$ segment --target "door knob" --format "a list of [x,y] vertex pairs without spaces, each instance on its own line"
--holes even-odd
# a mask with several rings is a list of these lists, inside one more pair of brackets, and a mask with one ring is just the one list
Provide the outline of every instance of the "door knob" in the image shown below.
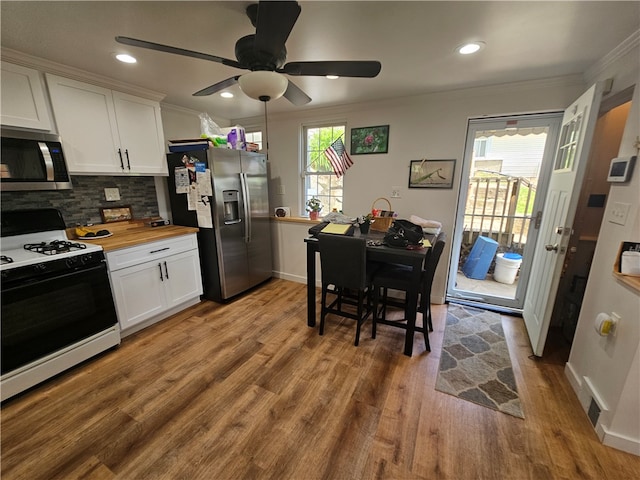
[[544,246],[547,251],[552,251],[557,252],[558,250],[558,244],[550,245],[552,244],[548,244]]

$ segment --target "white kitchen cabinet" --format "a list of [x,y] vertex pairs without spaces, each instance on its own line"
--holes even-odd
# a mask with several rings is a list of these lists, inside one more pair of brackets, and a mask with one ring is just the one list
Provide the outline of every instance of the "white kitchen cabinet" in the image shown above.
[[51,74],[46,74],[55,120],[62,140],[69,169],[72,174],[115,175],[167,175],[165,156],[164,141],[159,102],[142,98]]
[[106,253],[113,294],[121,330],[125,336],[180,311],[190,305],[197,303],[203,291],[196,235],[192,234],[166,240],[151,242]]
[[45,91],[38,71],[21,66],[1,61],[1,72],[2,80],[0,84],[1,88],[1,117],[0,122],[3,126],[22,127],[50,131],[52,126],[46,102]]

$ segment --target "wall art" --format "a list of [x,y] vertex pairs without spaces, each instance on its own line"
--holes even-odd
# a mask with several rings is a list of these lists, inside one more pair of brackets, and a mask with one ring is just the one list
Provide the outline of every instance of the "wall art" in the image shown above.
[[351,128],[351,144],[350,153],[351,155],[388,153],[389,129],[389,125],[355,128]]
[[456,159],[430,160],[425,159],[421,160],[412,160],[410,163],[409,188],[452,188],[455,168]]
[[103,223],[107,223],[120,221],[129,220],[133,219],[132,211],[130,206],[122,206],[118,207],[101,208],[100,211]]

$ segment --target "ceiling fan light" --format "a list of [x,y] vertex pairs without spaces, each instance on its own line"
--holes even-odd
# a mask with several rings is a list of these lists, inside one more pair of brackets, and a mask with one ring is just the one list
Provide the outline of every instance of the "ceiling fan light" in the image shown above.
[[282,75],[278,73],[270,71],[253,71],[239,77],[238,82],[242,91],[248,96],[254,99],[264,101],[277,99],[285,93],[288,85],[288,80]]
[[233,93],[229,92],[223,92],[219,95],[224,98],[232,98],[234,97]]
[[330,74],[325,76],[327,77],[325,78],[332,80],[338,79],[339,77],[338,75],[334,75]]

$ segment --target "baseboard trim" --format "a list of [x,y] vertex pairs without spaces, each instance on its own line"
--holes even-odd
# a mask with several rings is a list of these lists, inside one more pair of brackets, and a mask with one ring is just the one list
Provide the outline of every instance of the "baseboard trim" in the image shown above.
[[610,422],[611,412],[588,377],[581,377],[571,363],[567,362],[564,370],[565,374],[585,413],[588,411],[592,397],[602,410],[599,419],[594,428],[597,436],[604,445],[638,456],[640,456],[640,439],[632,438],[619,434],[608,429],[604,424]]
[[638,456],[640,456],[640,440],[638,439],[630,438],[623,435],[617,434],[608,430],[600,424],[598,426],[598,435],[604,445]]

